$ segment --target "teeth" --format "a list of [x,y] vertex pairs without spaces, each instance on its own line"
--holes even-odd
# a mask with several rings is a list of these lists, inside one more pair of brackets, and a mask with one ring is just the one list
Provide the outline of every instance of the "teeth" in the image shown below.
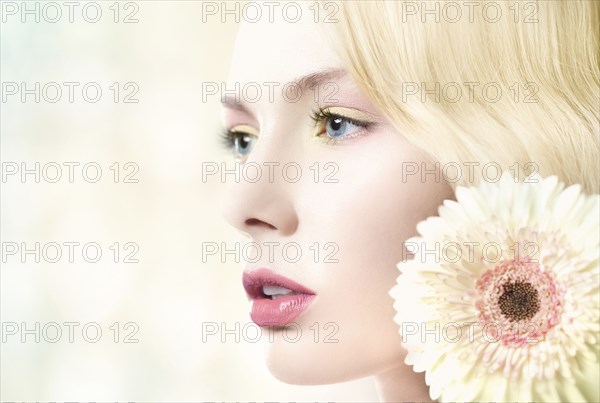
[[265,285],[262,290],[265,295],[270,296],[274,299],[285,296],[292,293],[293,291],[283,287],[277,286],[269,286]]

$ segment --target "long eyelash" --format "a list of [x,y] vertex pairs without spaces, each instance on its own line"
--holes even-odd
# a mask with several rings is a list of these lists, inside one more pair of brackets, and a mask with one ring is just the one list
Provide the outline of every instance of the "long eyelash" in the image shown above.
[[338,114],[333,114],[326,109],[320,108],[317,110],[313,110],[311,117],[315,125],[315,126],[329,118],[341,118],[357,126],[362,127],[366,129],[371,126],[371,122],[360,121],[349,117]]
[[219,132],[220,142],[223,147],[228,150],[230,150],[234,147],[236,134],[231,131],[227,129],[221,129]]

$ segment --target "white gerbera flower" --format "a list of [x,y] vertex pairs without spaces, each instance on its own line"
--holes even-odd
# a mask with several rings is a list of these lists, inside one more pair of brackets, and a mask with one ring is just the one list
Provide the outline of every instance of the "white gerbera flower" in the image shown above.
[[405,241],[406,248],[415,258],[398,263],[401,273],[394,288],[390,291],[397,314],[394,319],[399,325],[403,345],[409,351],[405,361],[417,372],[425,371],[431,398],[446,401],[582,401],[599,402],[600,276],[599,260],[600,238],[600,196],[585,196],[578,185],[565,188],[556,177],[529,180],[537,183],[518,183],[507,173],[497,183],[483,183],[478,187],[456,189],[457,202],[447,200],[439,209],[439,216],[428,218],[417,226],[418,236]]

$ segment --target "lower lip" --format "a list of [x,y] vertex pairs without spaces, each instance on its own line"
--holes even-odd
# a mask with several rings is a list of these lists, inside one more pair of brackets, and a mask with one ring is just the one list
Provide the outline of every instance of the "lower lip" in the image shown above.
[[302,294],[290,295],[292,296],[281,297],[274,300],[265,298],[254,298],[250,315],[253,322],[260,326],[285,326],[289,324],[306,310],[316,295]]

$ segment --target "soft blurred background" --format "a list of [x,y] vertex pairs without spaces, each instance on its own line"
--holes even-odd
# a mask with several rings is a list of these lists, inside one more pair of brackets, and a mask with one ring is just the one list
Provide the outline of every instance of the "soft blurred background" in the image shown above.
[[[232,15],[224,24],[217,16],[202,22],[202,1],[98,2],[103,14],[97,23],[86,22],[81,13],[87,2],[76,2],[71,23],[68,5],[57,1],[63,17],[55,24],[56,8],[44,2],[2,2],[1,57],[2,104],[0,109],[2,174],[1,193],[1,239],[3,247],[1,274],[1,317],[2,325],[0,401],[199,401],[216,400],[373,401],[376,397],[371,379],[327,386],[292,386],[272,378],[263,361],[263,343],[203,334],[203,324],[212,323],[232,329],[249,323],[248,306],[241,284],[242,263],[213,256],[203,262],[201,244],[207,242],[232,244],[243,239],[221,219],[221,205],[227,188],[217,180],[202,181],[202,162],[230,161],[219,142],[219,97],[213,96],[202,102],[202,82],[225,82],[237,26]],[[81,246],[90,242],[99,244],[103,254],[97,264],[84,261]],[[10,254],[11,244],[32,249],[36,242],[48,246],[37,264],[34,254]],[[82,176],[82,165],[92,162],[102,167],[102,177],[95,183],[88,183]],[[99,102],[89,103],[81,96],[84,84],[96,82],[103,91]],[[83,339],[83,324],[96,322],[102,330],[102,338],[96,344]],[[20,90],[15,96],[11,82],[32,89],[40,82],[40,103],[32,92],[22,103]],[[21,180],[21,162],[30,170],[40,163],[40,184],[31,173]],[[79,242],[71,264],[65,242]],[[57,97],[51,82],[59,83],[63,96],[53,104],[46,99]],[[61,245],[62,257],[57,263],[48,263],[56,254],[52,241]],[[62,167],[62,178],[53,184],[44,179],[56,176],[55,163]],[[69,342],[67,322],[77,322],[73,342]],[[77,82],[71,104],[65,82]],[[137,244],[136,263],[124,263],[125,257],[135,250]],[[137,86],[136,103],[122,102]],[[67,163],[77,163],[71,184]],[[23,325],[34,332],[22,343]],[[47,341],[56,337],[56,325],[63,330],[57,343]],[[87,16],[95,17],[96,6],[86,8]],[[138,343],[123,342],[131,332]],[[139,167],[132,177],[138,183],[123,183]],[[123,23],[127,16],[139,22]],[[40,324],[36,343],[35,322]],[[92,167],[86,172],[92,177],[96,174]],[[20,172],[8,175],[16,165]],[[115,264],[115,248],[120,252]],[[37,6],[40,20],[35,22]],[[24,13],[23,6],[34,13]]]

